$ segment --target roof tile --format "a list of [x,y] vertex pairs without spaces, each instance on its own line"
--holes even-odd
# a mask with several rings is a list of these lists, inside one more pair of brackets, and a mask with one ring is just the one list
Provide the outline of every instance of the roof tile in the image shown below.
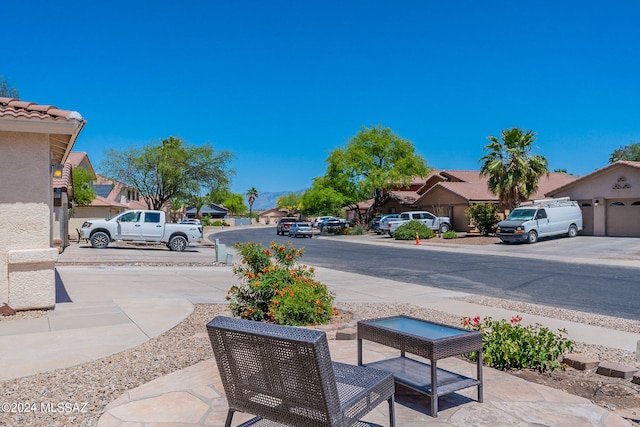
[[0,117],[6,116],[19,117],[24,117],[30,119],[34,118],[43,119],[51,119],[55,120],[61,118],[68,120],[78,119],[79,120],[83,120],[80,114],[74,111],[68,110],[61,110],[54,106],[36,104],[31,102],[21,101],[17,99],[4,97],[0,97]]

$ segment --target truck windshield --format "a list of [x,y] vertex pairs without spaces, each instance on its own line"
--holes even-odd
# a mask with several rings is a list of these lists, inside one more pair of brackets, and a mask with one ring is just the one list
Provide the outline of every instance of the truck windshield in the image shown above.
[[513,220],[524,221],[531,220],[533,219],[536,212],[536,209],[515,209],[508,215],[507,219],[509,220]]

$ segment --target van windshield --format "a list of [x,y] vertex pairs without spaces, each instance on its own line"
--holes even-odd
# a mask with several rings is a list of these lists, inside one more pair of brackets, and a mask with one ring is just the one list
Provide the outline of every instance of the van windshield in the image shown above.
[[524,221],[531,220],[533,219],[536,212],[536,209],[515,209],[508,215],[507,219],[509,220],[513,220]]

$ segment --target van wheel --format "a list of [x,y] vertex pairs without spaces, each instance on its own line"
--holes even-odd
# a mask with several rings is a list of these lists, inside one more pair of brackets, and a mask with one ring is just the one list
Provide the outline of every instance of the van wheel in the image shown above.
[[576,237],[578,233],[577,227],[575,225],[571,225],[569,228],[568,232],[568,236],[574,238],[572,237]]
[[527,238],[528,243],[532,244],[537,242],[538,238],[538,236],[537,232],[533,231],[530,231],[528,235],[528,240]]
[[450,227],[449,228],[449,224],[444,223],[440,225],[439,230],[440,233],[443,234],[449,231]]

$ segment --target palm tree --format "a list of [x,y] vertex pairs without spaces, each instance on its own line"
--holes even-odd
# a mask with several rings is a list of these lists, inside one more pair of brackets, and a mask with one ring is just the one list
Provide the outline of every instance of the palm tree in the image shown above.
[[498,196],[501,206],[506,209],[513,209],[518,203],[526,200],[537,191],[539,179],[544,174],[548,174],[548,162],[544,156],[531,154],[532,145],[536,139],[535,134],[532,130],[526,131],[515,127],[501,132],[501,142],[497,137],[489,136],[490,143],[484,147],[488,153],[479,160],[482,164],[481,175],[488,177],[488,186],[490,191]]
[[248,198],[249,208],[250,206],[250,212],[249,216],[250,220],[250,224],[252,221],[252,206],[258,196],[258,191],[254,188],[256,187],[251,187],[247,192],[246,194]]

